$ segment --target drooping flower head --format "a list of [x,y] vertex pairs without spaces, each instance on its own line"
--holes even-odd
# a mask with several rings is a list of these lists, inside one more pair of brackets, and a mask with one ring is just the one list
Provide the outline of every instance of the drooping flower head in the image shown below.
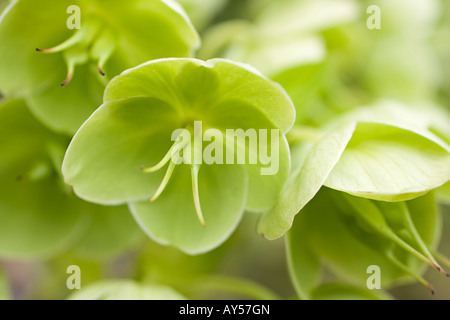
[[34,114],[42,121],[54,130],[72,135],[102,101],[103,91],[108,80],[126,69],[155,58],[190,56],[199,44],[199,38],[191,23],[179,5],[169,0],[132,0],[128,1],[114,0],[110,1],[100,0],[19,0],[12,3],[3,13],[0,19],[0,70],[0,91],[9,96],[24,95]]

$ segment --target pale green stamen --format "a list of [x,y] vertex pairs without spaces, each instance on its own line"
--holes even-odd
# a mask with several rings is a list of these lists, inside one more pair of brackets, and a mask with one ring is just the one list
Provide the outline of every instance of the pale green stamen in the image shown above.
[[155,193],[151,198],[149,201],[152,202],[156,200],[162,193],[166,187],[171,177],[175,167],[175,163],[172,161],[170,161],[168,168],[162,181],[159,187]]
[[199,165],[193,165],[192,164],[191,169],[192,188],[193,192],[194,204],[198,219],[203,227],[206,227],[206,224],[203,215],[200,203],[199,193],[198,182],[198,174],[200,167]]

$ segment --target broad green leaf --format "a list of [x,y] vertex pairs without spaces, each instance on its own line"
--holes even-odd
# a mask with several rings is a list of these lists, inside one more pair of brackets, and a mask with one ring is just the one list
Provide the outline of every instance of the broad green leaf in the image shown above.
[[4,271],[0,268],[0,300],[10,300],[11,298],[9,284],[7,277]]
[[213,59],[206,62],[194,59],[163,59],[150,62],[126,71],[120,76],[115,78],[107,87],[104,98],[106,102],[135,96],[159,98],[176,107],[191,109],[196,116],[195,111],[203,113],[214,110],[216,106],[227,101],[240,101],[260,109],[275,126],[285,133],[291,128],[295,119],[295,110],[289,98],[281,86],[269,80],[248,65],[223,59]]
[[49,256],[66,248],[77,238],[84,227],[84,217],[80,209],[80,201],[74,197],[67,194],[67,190],[63,187],[58,176],[53,169],[51,160],[46,153],[47,144],[52,136],[30,115],[24,102],[20,100],[11,100],[0,106],[0,147],[2,154],[0,161],[0,255],[9,258],[24,258]]
[[[257,230],[267,238],[272,239],[278,238],[288,231],[292,224],[295,216],[317,193],[340,158],[350,139],[355,129],[355,123],[350,123],[333,131],[326,135],[309,150],[301,166],[294,172],[292,172],[274,207],[262,217]],[[293,159],[293,162],[297,160]]]
[[390,300],[393,298],[384,292],[379,290],[372,290],[349,286],[347,285],[327,284],[329,285],[323,285],[315,289],[313,293],[312,299],[315,300]]
[[151,285],[141,284],[131,280],[107,280],[99,281],[79,290],[68,297],[68,300],[183,300],[187,299],[171,288],[163,285]]
[[200,201],[206,225],[204,228],[198,221],[193,199],[189,168],[185,164],[176,168],[169,184],[158,200],[152,203],[144,202],[138,202],[130,205],[130,209],[141,227],[152,239],[163,244],[170,244],[189,254],[197,254],[206,252],[216,247],[228,238],[237,226],[242,216],[246,200],[247,179],[244,165],[201,166],[199,173],[199,189]]
[[387,201],[399,201],[413,199],[447,182],[450,177],[450,154],[444,147],[419,134],[402,128],[381,123],[359,122],[354,134],[336,166],[332,170],[325,183],[328,187],[366,198]]

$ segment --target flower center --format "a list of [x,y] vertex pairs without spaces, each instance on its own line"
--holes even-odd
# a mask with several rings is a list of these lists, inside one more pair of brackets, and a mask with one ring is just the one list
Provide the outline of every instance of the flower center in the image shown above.
[[[155,201],[162,193],[166,187],[172,175],[176,165],[180,164],[183,157],[186,157],[185,151],[192,147],[193,143],[191,140],[191,135],[183,135],[187,131],[183,131],[176,137],[175,141],[169,150],[159,163],[152,167],[146,168],[141,168],[142,172],[147,173],[151,173],[161,170],[168,162],[168,167],[162,181],[157,190],[149,200],[151,202]],[[191,174],[192,188],[194,204],[198,219],[203,227],[207,227],[203,215],[200,203],[198,183],[198,174],[201,166],[190,161]],[[187,152],[190,157],[193,152]]]
[[77,31],[70,37],[60,44],[54,47],[46,49],[42,49],[36,48],[36,51],[43,53],[54,53],[63,52],[63,56],[67,67],[67,77],[61,86],[67,85],[73,78],[76,66],[84,64],[91,60],[96,61],[97,65],[97,69],[100,75],[104,76],[105,74],[103,70],[104,65],[108,60],[116,48],[117,40],[116,35],[108,28],[103,28],[99,20],[86,18],[81,29]]

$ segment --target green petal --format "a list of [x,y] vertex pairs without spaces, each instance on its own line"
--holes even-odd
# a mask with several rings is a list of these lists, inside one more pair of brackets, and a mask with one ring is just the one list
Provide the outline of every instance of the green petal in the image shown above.
[[77,0],[46,1],[23,0],[14,2],[4,11],[0,19],[0,57],[0,90],[8,95],[21,94],[44,87],[56,79],[65,72],[62,56],[55,56],[39,54],[35,49],[51,47],[66,40],[74,32],[67,28],[66,23],[68,16],[66,12],[68,6],[78,4]]
[[[12,96],[27,94],[29,103],[35,115],[53,130],[72,135],[101,103],[105,84],[112,78],[126,69],[156,58],[192,56],[199,43],[198,35],[184,12],[178,4],[169,0],[134,0],[126,2],[115,0],[111,1],[97,0],[59,1],[55,6],[51,0],[37,7],[35,1],[21,0],[6,11],[0,24],[0,40],[7,51],[0,49],[0,66],[3,71],[0,77],[0,89],[5,93]],[[66,63],[63,58],[68,52],[36,52],[36,48],[51,48],[63,42],[76,32],[67,29],[66,21],[70,16],[65,12],[70,5],[79,5],[81,12],[81,31],[88,30],[88,21],[101,26],[102,32],[96,34],[96,28],[86,34],[93,35],[86,42],[77,44],[77,49],[82,50],[84,59],[74,69],[73,80],[62,88],[60,85],[67,76]],[[107,74],[102,78],[98,72]],[[157,30],[164,30],[163,34]]]
[[[302,214],[295,219],[292,229],[287,234],[288,245],[287,250],[290,274],[300,298],[312,300],[314,288],[318,287],[322,278],[323,266],[327,267],[344,283],[354,285],[361,288],[365,287],[368,276],[366,269],[371,265],[378,265],[383,271],[381,279],[383,288],[403,274],[377,251],[377,248],[372,248],[368,246],[350,231],[341,214],[337,209],[331,198],[330,191],[322,189],[310,203],[302,210]],[[357,229],[363,233],[362,229]]]
[[[284,133],[290,129],[295,119],[295,110],[289,98],[281,86],[269,80],[247,65],[227,60],[217,59],[206,61],[191,59],[162,59],[152,61],[125,72],[111,81],[106,90],[104,98],[105,102],[135,96],[156,97],[172,104],[189,113],[199,116],[198,112],[204,112],[204,109],[212,108],[217,104],[225,100],[236,100],[253,106],[262,111],[272,123]],[[208,105],[201,105],[207,101]]]
[[77,291],[68,297],[69,300],[184,300],[185,298],[180,294],[171,288],[166,286],[158,285],[145,285],[129,280],[118,280],[107,280],[99,281]]
[[[274,204],[287,179],[290,168],[290,157],[289,146],[284,136],[279,130],[271,131],[276,128],[266,116],[261,111],[245,102],[237,100],[225,100],[214,107],[211,111],[205,109],[204,117],[209,119],[205,122],[211,127],[220,129],[225,135],[227,130],[235,129],[233,130],[241,129],[245,132],[256,132],[256,145],[249,144],[247,138],[244,144],[238,139],[226,141],[228,149],[228,143],[233,144],[237,144],[236,149],[245,150],[246,158],[246,166],[249,177],[249,187],[247,199],[246,210],[256,212],[263,212],[269,210]],[[267,155],[272,163],[267,164],[263,164],[263,160],[260,154],[261,150],[259,146],[259,141],[267,141]],[[250,164],[250,155],[257,160],[257,164]],[[274,150],[272,150],[272,137],[276,138],[278,141],[273,144]]]
[[291,173],[286,184],[283,189],[277,202],[273,208],[261,218],[258,228],[258,232],[262,233],[267,239],[275,239],[280,237],[289,230],[293,222],[295,216],[317,193],[338,161],[347,145],[354,131],[355,127],[355,123],[350,123],[333,131],[324,137],[309,150],[305,158],[301,160],[293,158],[292,163],[302,161],[302,165],[294,164],[297,169]]
[[246,198],[247,181],[245,167],[237,165],[202,165],[199,172],[199,188],[200,202],[203,211],[206,227],[202,226],[198,221],[193,199],[189,167],[185,165],[178,165],[164,193],[154,203],[140,202],[131,204],[130,208],[138,222],[150,237],[163,244],[169,244],[176,247],[189,254],[201,254],[218,246],[227,239],[237,226],[243,214]]
[[171,0],[159,0],[155,1],[139,0],[135,0],[127,1],[126,6],[121,0],[97,0],[95,5],[99,15],[107,15],[115,18],[111,22],[114,28],[117,28],[119,40],[116,54],[126,61],[128,66],[131,67],[152,59],[167,57],[177,57],[192,56],[200,43],[199,37],[188,17],[179,4]]
[[[100,77],[95,69],[94,71],[88,66],[81,66],[76,69],[74,78],[69,84],[63,87],[56,84],[41,92],[29,95],[26,99],[31,110],[36,116],[40,120],[50,128],[55,131],[70,135],[74,134],[85,120],[91,115],[102,102],[102,95],[104,90],[104,86],[97,77]],[[65,79],[62,77],[58,79],[58,84]]]
[[59,178],[52,168],[51,162],[45,152],[50,135],[37,121],[32,118],[22,100],[12,100],[0,106],[0,149],[5,152],[0,161],[0,255],[9,258],[26,258],[40,256],[48,256],[60,251],[72,244],[84,226],[84,217],[80,212],[80,201],[67,193],[59,182]]
[[[301,237],[306,244],[297,241],[290,243],[288,254],[294,256],[298,255],[297,250],[301,252],[306,248],[320,258],[323,266],[332,271],[336,278],[344,283],[354,285],[361,288],[366,288],[366,282],[370,274],[367,273],[367,268],[372,265],[379,266],[382,271],[381,282],[381,288],[387,289],[393,285],[406,280],[412,275],[418,279],[424,263],[417,264],[417,259],[405,251],[401,250],[390,240],[368,229],[350,214],[354,209],[342,205],[341,198],[342,194],[325,188],[320,191],[316,196],[303,210],[302,214],[294,221],[294,225],[288,236],[294,239]],[[312,281],[306,277],[302,278],[302,271],[305,267],[305,261],[291,258],[291,261],[298,261],[298,264],[292,264],[291,268],[297,272],[290,272],[300,288],[309,289],[313,286],[304,281]],[[402,270],[392,259],[403,265]],[[365,211],[365,206],[360,208]]]
[[399,201],[412,199],[440,186],[450,179],[450,155],[448,150],[422,135],[401,128],[380,123],[366,123],[359,123],[349,144],[337,164],[329,175],[325,185],[331,188],[371,199],[390,201]]
[[88,214],[86,231],[83,235],[81,241],[77,243],[72,253],[83,258],[94,260],[102,260],[114,257],[137,244],[139,240],[142,240],[144,235],[134,220],[126,206],[110,207],[94,205],[86,203],[82,211]]
[[303,215],[295,219],[297,221],[286,235],[286,250],[289,273],[292,282],[299,297],[307,300],[312,299],[312,295],[313,289],[319,285],[321,277],[321,271],[320,260],[308,240],[308,233],[304,228],[303,219]]
[[63,164],[63,173],[67,184],[72,185],[77,195],[88,201],[103,204],[117,204],[148,199],[156,190],[162,178],[162,172],[144,174],[140,168],[149,166],[158,163],[170,148],[172,131],[180,127],[178,116],[172,107],[159,100],[151,98],[132,98],[124,100],[106,103],[100,107],[76,134],[67,151]]

